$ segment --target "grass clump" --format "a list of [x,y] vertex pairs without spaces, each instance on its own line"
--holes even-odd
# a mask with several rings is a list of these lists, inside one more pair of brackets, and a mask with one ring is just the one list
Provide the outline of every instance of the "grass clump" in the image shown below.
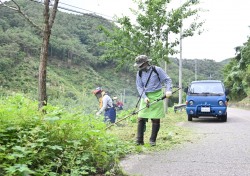
[[[145,144],[144,146],[136,146],[134,151],[138,152],[142,152],[157,151],[169,149],[176,145],[176,144],[180,144],[191,139],[192,130],[182,127],[183,122],[187,119],[185,111],[178,111],[175,113],[172,107],[169,107],[165,118],[161,119],[161,126],[157,138],[157,144],[154,148],[149,145],[149,140],[151,133],[151,126],[152,124],[150,119],[146,124],[146,130],[144,134],[144,138]],[[128,141],[131,145],[131,146],[135,144],[137,129],[137,115],[131,116],[132,111],[124,111],[118,115],[118,119],[126,118],[115,126],[114,126],[109,129],[109,133],[114,134],[124,141]]]

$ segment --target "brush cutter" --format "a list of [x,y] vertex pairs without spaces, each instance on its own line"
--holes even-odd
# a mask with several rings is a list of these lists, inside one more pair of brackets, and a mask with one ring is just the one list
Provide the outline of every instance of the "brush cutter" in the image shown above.
[[[139,112],[147,108],[150,108],[150,106],[160,101],[165,99],[166,98],[165,94],[164,96],[155,100],[151,103],[147,104],[147,106],[145,106],[145,107],[133,112],[129,115],[121,119],[114,123],[109,125],[109,126],[106,127],[106,129],[108,129],[113,126],[130,117],[137,114]],[[171,93],[173,94],[177,92],[177,91],[181,89],[182,88],[178,88],[178,89]]]

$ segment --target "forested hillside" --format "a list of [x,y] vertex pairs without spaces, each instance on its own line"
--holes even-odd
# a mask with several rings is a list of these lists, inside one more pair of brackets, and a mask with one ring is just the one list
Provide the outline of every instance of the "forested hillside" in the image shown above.
[[[48,75],[47,83],[49,103],[59,103],[67,106],[74,104],[79,106],[89,112],[91,108],[95,106],[97,102],[91,92],[96,86],[101,86],[108,91],[111,95],[120,97],[125,91],[127,104],[133,106],[137,96],[135,84],[135,75],[136,71],[133,67],[133,63],[125,65],[122,68],[116,69],[116,57],[111,61],[100,59],[105,48],[100,46],[98,43],[107,39],[99,27],[104,26],[107,28],[112,28],[113,24],[107,20],[99,16],[87,14],[85,15],[77,15],[59,11],[52,29],[52,34],[49,49],[49,60],[47,73]],[[42,39],[38,31],[34,28],[22,17],[17,13],[0,5],[0,83],[1,94],[8,94],[12,92],[22,92],[33,98],[37,98],[38,76],[39,56]],[[197,79],[223,79],[221,71],[225,63],[219,63],[212,60],[196,60],[197,74]],[[24,12],[38,25],[42,23],[42,5],[36,2],[19,0],[17,1]],[[183,87],[187,86],[189,82],[195,79],[195,59],[183,59]],[[178,59],[171,58],[167,66],[167,71],[173,81],[174,85],[178,86]],[[172,104],[177,101],[177,94],[172,99]]]

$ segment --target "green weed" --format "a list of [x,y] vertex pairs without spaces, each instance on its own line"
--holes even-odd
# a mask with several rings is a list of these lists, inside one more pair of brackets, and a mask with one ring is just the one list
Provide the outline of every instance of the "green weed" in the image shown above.
[[112,171],[118,163],[120,157],[125,155],[127,150],[127,144],[122,142],[113,135],[106,133],[105,129],[106,125],[101,120],[96,118],[92,115],[84,115],[81,113],[69,113],[62,108],[56,107],[49,105],[45,107],[47,113],[43,114],[37,110],[37,102],[25,98],[21,95],[2,98],[0,102],[0,175],[28,175],[32,174],[37,175],[94,175],[98,173],[104,173]]

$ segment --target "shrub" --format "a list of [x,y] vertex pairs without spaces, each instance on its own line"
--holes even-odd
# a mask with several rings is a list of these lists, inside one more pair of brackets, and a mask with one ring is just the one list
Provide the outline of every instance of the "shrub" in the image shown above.
[[86,116],[78,112],[70,113],[61,108],[48,105],[45,108],[47,114],[43,114],[37,110],[38,102],[26,98],[21,95],[14,95],[16,96],[2,97],[0,101],[0,175],[90,175],[107,173],[111,175],[116,169],[118,159],[128,151],[128,147],[126,143],[120,141],[110,134],[106,133],[105,129],[106,125],[100,120],[91,115]]

